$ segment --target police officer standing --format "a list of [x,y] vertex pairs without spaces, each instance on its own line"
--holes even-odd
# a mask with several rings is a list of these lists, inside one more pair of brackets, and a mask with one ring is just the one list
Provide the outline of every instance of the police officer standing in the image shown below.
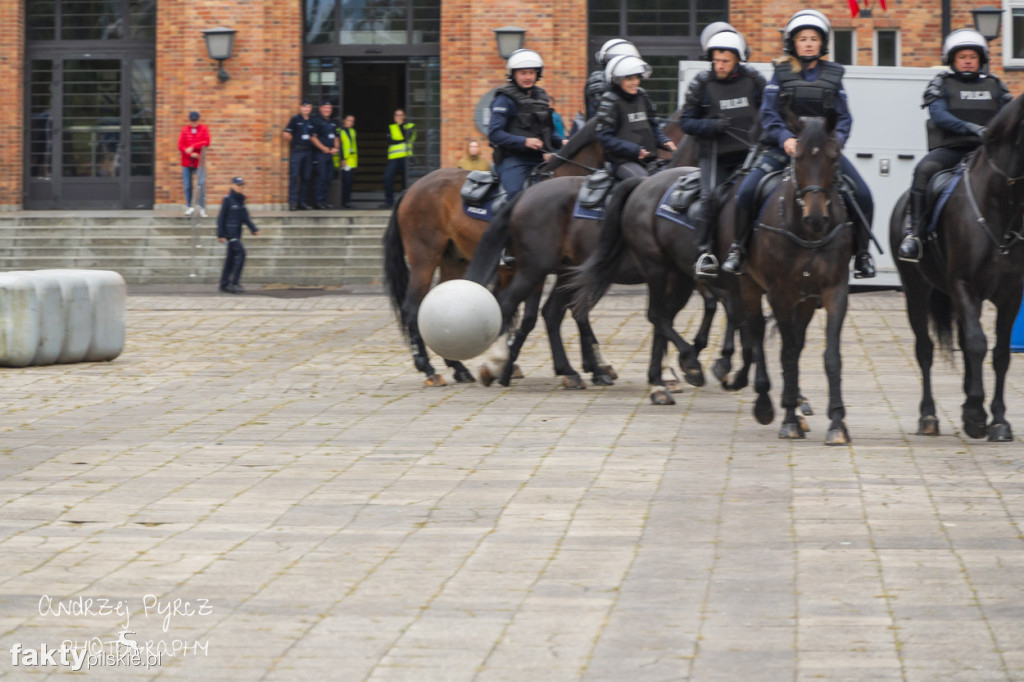
[[311,176],[314,146],[312,141],[316,131],[316,124],[311,117],[312,105],[310,101],[304,99],[300,106],[299,113],[292,117],[283,132],[283,136],[290,144],[289,173],[289,210],[313,209],[307,202],[308,184]]
[[391,208],[394,204],[394,183],[397,175],[402,175],[402,188],[404,189],[407,183],[407,159],[412,156],[412,146],[416,138],[415,123],[406,122],[405,110],[399,109],[393,113],[393,121],[389,126],[389,133],[388,160],[384,175],[385,208]]
[[641,59],[640,51],[630,42],[621,38],[607,40],[595,55],[595,60],[600,67],[589,75],[584,89],[585,116],[587,121],[597,114],[600,99],[608,87],[605,78],[605,69],[610,60],[616,56],[633,56]]
[[719,266],[712,245],[714,231],[713,194],[716,187],[742,166],[750,150],[751,138],[750,132],[756,128],[765,80],[757,71],[742,63],[746,60],[747,50],[744,38],[730,26],[724,23],[725,28],[705,41],[706,57],[712,64],[712,68],[697,75],[688,89],[680,120],[680,126],[685,133],[699,138],[700,202],[697,230],[700,241],[700,254],[695,265],[696,276],[715,277]]
[[495,169],[510,200],[518,194],[533,169],[544,160],[545,151],[561,148],[561,140],[554,135],[552,111],[547,93],[535,84],[543,77],[543,60],[537,52],[527,49],[518,49],[506,61],[506,85],[499,87],[491,104],[488,138],[494,150]]
[[968,29],[960,29],[949,34],[943,44],[943,60],[952,70],[936,75],[925,91],[923,107],[929,110],[928,135],[929,152],[915,167],[910,196],[910,221],[904,225],[904,238],[898,250],[898,257],[903,261],[916,262],[922,257],[923,218],[929,181],[940,170],[956,166],[968,153],[981,145],[981,136],[987,125],[1003,106],[1012,100],[1012,96],[998,77],[981,71],[989,58],[988,43],[979,32]]
[[329,190],[334,177],[334,160],[339,151],[339,140],[336,133],[336,125],[331,119],[333,105],[328,101],[324,101],[318,109],[319,118],[315,119],[315,136],[311,139],[316,149],[316,177],[314,189],[315,205],[316,209],[328,209],[332,207],[327,203]]

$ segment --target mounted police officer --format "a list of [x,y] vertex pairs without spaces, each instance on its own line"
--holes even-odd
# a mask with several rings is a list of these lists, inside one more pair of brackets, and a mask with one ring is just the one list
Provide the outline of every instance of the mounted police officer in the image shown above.
[[[721,270],[734,274],[742,274],[742,264],[752,227],[751,216],[755,214],[755,194],[760,181],[767,173],[785,168],[796,149],[796,136],[788,127],[782,114],[782,100],[788,100],[790,111],[799,116],[823,116],[833,107],[838,118],[834,133],[841,144],[845,145],[851,131],[852,121],[842,82],[843,66],[821,59],[827,54],[831,25],[826,16],[815,10],[801,10],[792,16],[785,29],[784,44],[785,56],[776,60],[774,74],[765,89],[761,109],[762,145],[767,146],[738,190],[735,220],[736,236]],[[854,207],[850,207],[854,223],[865,222],[855,231],[857,248],[854,264],[854,278],[875,277],[875,268],[868,250],[873,209],[870,191],[850,161],[841,155],[839,166],[842,174],[854,184],[855,199],[864,217],[861,222]]]
[[898,258],[915,263],[921,258],[924,233],[923,216],[925,212],[927,188],[930,180],[938,171],[956,166],[968,153],[981,145],[981,136],[988,124],[1000,109],[1012,100],[1012,95],[997,77],[983,71],[989,59],[988,43],[981,34],[971,29],[962,29],[950,32],[943,44],[943,62],[952,69],[937,75],[926,89],[922,106],[929,109],[928,136],[929,152],[915,167],[910,196],[910,219],[904,226],[904,238],[898,250]]
[[595,59],[600,68],[590,73],[584,89],[585,117],[587,121],[597,114],[600,99],[608,87],[605,77],[605,69],[610,60],[616,56],[633,56],[641,59],[641,53],[631,42],[621,38],[614,38],[605,42],[595,55]]
[[611,166],[616,178],[646,177],[649,173],[647,164],[656,160],[658,148],[675,151],[675,145],[660,129],[656,122],[654,106],[649,96],[640,86],[642,80],[651,76],[652,68],[639,57],[627,55],[612,57],[605,69],[605,78],[608,88],[601,98],[598,108],[596,134],[606,160]]
[[498,89],[491,104],[488,138],[494,150],[494,159],[496,171],[510,200],[519,193],[532,170],[543,161],[545,152],[561,147],[561,141],[555,135],[549,98],[545,91],[534,84],[543,77],[543,60],[537,52],[527,49],[518,49],[508,59],[506,65],[506,85]]
[[707,60],[712,62],[712,68],[699,74],[689,86],[679,124],[686,134],[700,138],[700,208],[697,228],[700,241],[700,254],[695,265],[696,276],[717,276],[718,265],[712,246],[714,217],[713,194],[715,188],[742,166],[750,151],[752,132],[757,126],[765,80],[756,70],[744,64],[749,51],[742,36],[726,23],[718,22],[725,28],[703,41]]

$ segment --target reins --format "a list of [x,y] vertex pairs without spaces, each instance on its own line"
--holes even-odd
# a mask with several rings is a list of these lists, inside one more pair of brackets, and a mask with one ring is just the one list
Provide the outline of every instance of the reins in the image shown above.
[[[827,234],[819,240],[807,240],[786,229],[766,224],[759,221],[757,227],[772,233],[783,235],[801,247],[808,249],[819,249],[831,243],[840,231],[852,225],[850,221],[839,223]],[[801,210],[804,206],[803,196],[809,193],[824,193],[826,197],[826,207],[831,204],[831,189],[818,185],[809,185],[803,188],[797,185],[794,172],[791,165],[787,170],[782,182],[790,182],[794,189],[794,197]],[[785,191],[779,193],[778,203],[780,224],[786,224],[785,213]]]
[[[1001,244],[983,214],[974,194],[970,179],[970,163],[965,163],[964,168],[964,181],[967,197],[970,205],[976,216],[976,222],[988,237],[1000,255],[1007,255],[1019,242],[1024,241],[1023,227],[1016,231],[1011,230],[1008,234],[1003,235],[1003,240]],[[996,166],[986,152],[985,157],[990,166],[1006,179],[1006,187],[1013,187],[1018,180],[1023,180],[1024,176],[1012,178]],[[1014,202],[1011,197],[1010,206],[1013,209]],[[1011,209],[1011,217],[1016,211]]]

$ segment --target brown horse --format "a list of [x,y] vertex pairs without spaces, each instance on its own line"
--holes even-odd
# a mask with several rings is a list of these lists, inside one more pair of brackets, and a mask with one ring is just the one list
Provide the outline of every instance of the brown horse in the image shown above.
[[[430,288],[435,272],[439,270],[440,282],[462,276],[488,223],[465,215],[460,191],[468,172],[455,169],[438,169],[417,180],[397,201],[383,239],[385,285],[401,327],[409,339],[415,367],[426,375],[426,386],[438,386],[446,384],[432,366],[418,329],[417,318],[420,304]],[[573,137],[557,155],[537,169],[539,174],[550,173],[554,176],[589,174],[604,164],[601,152],[591,133],[595,120]],[[461,362],[445,359],[445,364],[452,368],[456,382],[473,382],[474,378]]]

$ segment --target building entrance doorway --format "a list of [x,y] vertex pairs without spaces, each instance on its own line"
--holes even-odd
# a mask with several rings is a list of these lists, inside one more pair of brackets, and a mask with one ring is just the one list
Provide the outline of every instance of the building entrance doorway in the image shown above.
[[354,178],[353,190],[357,197],[368,192],[375,199],[383,198],[383,173],[387,161],[388,127],[392,122],[395,109],[405,107],[406,79],[406,65],[404,61],[389,63],[343,60],[342,65],[342,81],[340,104],[341,116],[351,114],[355,116],[359,145],[359,166]]

